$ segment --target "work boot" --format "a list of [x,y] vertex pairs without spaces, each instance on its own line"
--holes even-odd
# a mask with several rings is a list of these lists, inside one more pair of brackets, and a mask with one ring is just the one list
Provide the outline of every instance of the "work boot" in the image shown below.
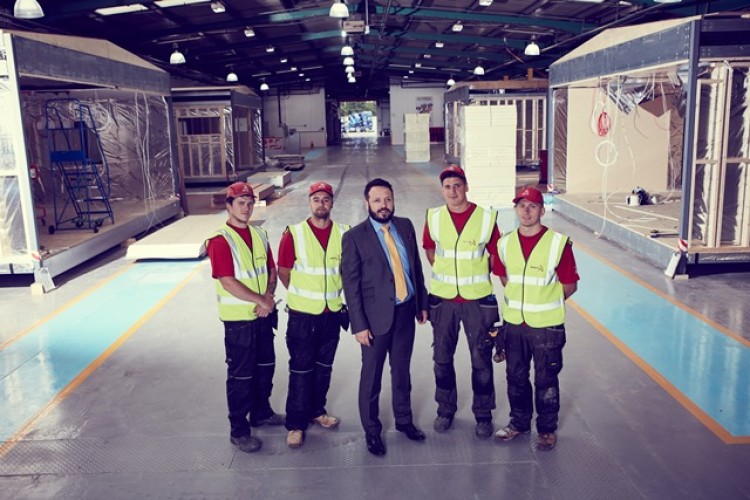
[[237,446],[240,451],[247,453],[251,453],[256,452],[260,450],[262,445],[262,441],[255,437],[250,435],[246,435],[239,438],[230,437],[230,441],[233,445]]
[[287,440],[287,444],[289,448],[295,449],[301,447],[304,443],[304,437],[305,439],[304,431],[300,430],[292,430],[288,432]]
[[451,427],[453,418],[445,416],[439,415],[435,419],[433,427],[435,431],[439,433],[443,433],[447,431]]
[[542,451],[548,451],[552,450],[555,446],[557,440],[555,431],[550,433],[540,433],[538,437],[537,444],[537,450]]
[[322,427],[328,429],[332,429],[338,426],[340,422],[338,418],[328,414],[323,414],[319,416],[312,419],[312,422],[318,424]]
[[285,416],[277,413],[272,413],[269,417],[259,420],[255,421],[251,421],[251,426],[255,427],[264,426],[262,425],[277,426],[284,425],[286,422]]
[[502,429],[498,430],[495,434],[495,438],[504,441],[508,441],[512,440],[521,434],[528,433],[530,431],[520,431],[515,429],[510,425],[508,425]]
[[478,437],[483,439],[488,438],[492,435],[493,430],[492,421],[481,421],[476,423],[475,433]]

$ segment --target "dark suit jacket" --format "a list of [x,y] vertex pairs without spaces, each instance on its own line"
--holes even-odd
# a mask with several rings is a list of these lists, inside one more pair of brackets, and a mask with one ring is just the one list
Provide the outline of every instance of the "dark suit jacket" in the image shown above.
[[[393,323],[395,303],[395,283],[388,259],[369,218],[345,232],[343,237],[342,260],[341,269],[345,296],[351,323],[351,332],[356,333],[368,328],[374,336],[387,333]],[[428,310],[428,296],[425,286],[414,227],[409,219],[394,216],[391,223],[395,225],[407,251],[411,273],[411,281],[415,289],[414,314],[416,318],[420,310]]]

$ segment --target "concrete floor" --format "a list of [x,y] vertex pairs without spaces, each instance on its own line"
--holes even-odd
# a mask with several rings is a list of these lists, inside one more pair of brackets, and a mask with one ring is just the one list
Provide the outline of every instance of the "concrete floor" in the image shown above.
[[[337,431],[312,428],[302,449],[287,449],[284,428],[258,428],[264,450],[249,456],[229,445],[224,389],[225,371],[221,326],[217,318],[208,262],[127,262],[118,249],[57,279],[58,289],[39,298],[15,281],[0,282],[0,498],[408,498],[412,499],[527,498],[750,498],[750,390],[750,319],[748,275],[731,272],[672,282],[660,270],[549,210],[543,221],[573,238],[582,281],[568,308],[568,341],[561,381],[562,405],[558,447],[550,453],[536,452],[533,433],[506,444],[474,437],[471,410],[468,354],[463,341],[456,356],[459,385],[459,413],[451,431],[440,435],[431,430],[435,412],[429,326],[418,327],[412,367],[414,422],[427,433],[427,441],[416,444],[394,430],[387,379],[380,399],[387,455],[377,458],[367,453],[356,407],[360,348],[343,332],[335,363],[328,410],[343,419]],[[315,180],[329,181],[336,189],[334,219],[353,224],[365,219],[362,189],[367,180],[380,175],[395,186],[396,213],[411,218],[420,232],[426,208],[442,204],[437,175],[443,165],[441,145],[433,147],[431,163],[405,164],[403,149],[364,139],[314,152],[280,199],[256,209],[253,219],[263,220],[275,250],[284,227],[307,217],[306,187]],[[277,365],[272,403],[276,411],[283,411],[288,378],[283,313],[276,341]],[[495,372],[497,404],[493,422],[496,428],[508,423],[503,364]],[[512,212],[500,216],[502,230],[513,228]]]

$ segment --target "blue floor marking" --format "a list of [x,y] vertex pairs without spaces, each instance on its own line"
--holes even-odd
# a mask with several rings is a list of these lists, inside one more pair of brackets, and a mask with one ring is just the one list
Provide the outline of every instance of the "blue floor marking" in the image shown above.
[[323,153],[325,150],[325,148],[314,148],[316,149],[312,149],[305,154],[304,157],[305,160],[315,160],[321,157]]
[[0,352],[0,444],[17,432],[79,374],[166,296],[201,263],[196,261],[140,262],[87,297],[31,331]]
[[645,362],[658,372],[697,406],[735,437],[750,436],[750,391],[747,384],[750,379],[750,349],[698,318],[580,250],[575,253],[581,279],[578,290],[573,299]]

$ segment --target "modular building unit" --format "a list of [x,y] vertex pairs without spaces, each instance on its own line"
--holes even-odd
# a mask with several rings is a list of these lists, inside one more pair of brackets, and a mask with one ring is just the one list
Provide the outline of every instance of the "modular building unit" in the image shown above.
[[265,155],[263,130],[262,101],[251,89],[243,86],[232,87],[184,88],[172,88],[172,100],[176,126],[177,158],[186,183],[231,182],[263,164]]
[[[179,199],[175,195],[180,181],[174,174],[170,149],[169,74],[106,41],[64,36],[1,31],[0,39],[0,107],[5,111],[0,129],[0,274],[34,274],[36,282],[46,289],[54,287],[52,278],[104,251],[180,213]],[[104,218],[91,226],[73,215],[71,222],[54,227],[49,224],[58,208],[52,206],[53,196],[61,195],[72,204],[80,198],[93,199],[79,183],[74,194],[53,169],[52,160],[70,160],[70,154],[54,156],[50,140],[51,121],[64,128],[82,131],[78,143],[67,148],[81,152],[91,129],[96,129],[101,147],[95,158],[85,159],[93,165],[102,165],[102,155],[108,162],[108,174],[102,169],[103,180],[97,198],[105,191],[111,203],[113,216]],[[82,121],[78,106],[63,106],[54,112],[55,120],[49,121],[50,102],[79,103],[90,111]]]
[[559,193],[554,208],[666,268],[667,274],[686,273],[690,264],[750,262],[750,70],[750,20],[747,16],[722,14],[651,23],[607,30],[550,66],[549,117],[550,182]]

